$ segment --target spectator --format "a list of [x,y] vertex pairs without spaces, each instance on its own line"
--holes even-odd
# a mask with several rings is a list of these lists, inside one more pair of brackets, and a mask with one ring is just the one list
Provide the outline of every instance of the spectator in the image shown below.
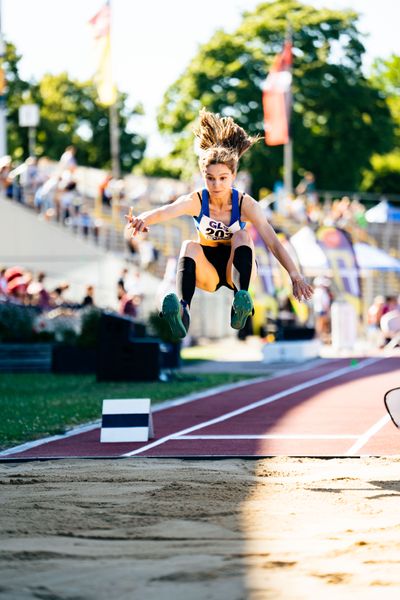
[[130,296],[136,308],[136,316],[140,316],[140,309],[142,302],[144,298],[144,291],[145,291],[140,270],[139,269],[134,272],[133,278],[126,280],[125,284],[125,288]]
[[69,170],[73,170],[77,167],[76,154],[76,149],[73,145],[69,145],[71,146],[66,147],[63,153],[60,158],[59,163],[59,167],[61,171]]
[[69,181],[65,186],[60,196],[60,201],[62,216],[62,223],[65,225],[69,223],[69,219],[73,214],[74,210],[75,198],[77,194],[75,181]]
[[90,285],[86,287],[86,293],[83,299],[82,303],[82,307],[95,306],[94,299],[94,286]]
[[329,341],[330,333],[330,311],[332,298],[329,292],[330,280],[324,277],[317,277],[314,281],[313,307],[315,319],[315,329],[316,335],[321,341],[325,343]]
[[125,290],[126,288],[126,281],[128,274],[128,270],[127,268],[123,268],[118,279],[117,284],[118,288],[121,287]]
[[65,299],[64,296],[65,292],[69,289],[70,285],[66,282],[63,282],[52,291],[51,294],[52,304],[57,307],[64,306],[68,304]]
[[368,308],[367,313],[367,337],[370,343],[377,347],[382,346],[383,339],[381,330],[380,325],[381,318],[386,311],[385,306],[385,299],[383,295],[377,295],[374,299],[372,303]]
[[29,276],[19,276],[11,279],[7,286],[7,293],[10,300],[15,303],[20,304],[28,304],[27,292],[27,288],[29,284]]
[[7,295],[7,281],[5,276],[6,270],[6,268],[1,268],[0,271],[0,298],[2,297],[6,297]]
[[34,207],[38,213],[45,212],[50,208],[54,207],[54,197],[55,189],[57,188],[58,180],[56,177],[50,177],[40,185],[36,191],[34,197]]
[[118,288],[118,295],[119,305],[118,310],[119,314],[124,316],[137,317],[137,306],[132,296],[126,292],[121,284]]
[[25,170],[21,174],[20,179],[20,183],[22,187],[22,191],[23,199],[24,203],[33,206],[33,202],[36,191],[40,184],[41,183],[40,174],[38,167],[38,163],[36,157],[28,157],[25,162]]
[[380,326],[384,340],[384,346],[390,348],[394,348],[400,344],[400,311],[397,307],[385,313],[382,317],[380,321]]
[[112,193],[109,185],[113,178],[111,173],[107,173],[105,177],[101,182],[99,186],[99,194],[101,198],[102,205],[105,205],[109,207],[111,206]]
[[37,276],[37,281],[32,281],[28,287],[27,292],[31,297],[31,303],[38,307],[42,311],[47,311],[52,308],[51,297],[49,291],[45,288],[44,283],[45,277],[46,277],[44,272],[39,272]]
[[40,286],[39,296],[38,301],[38,306],[44,311],[51,309],[51,297],[49,291],[45,288],[44,281],[46,276],[44,272],[40,272],[38,275],[38,282]]
[[10,187],[12,184],[9,176],[12,166],[12,159],[10,155],[6,155],[0,158],[0,184],[1,190],[8,198],[12,197],[12,191],[10,195]]
[[93,220],[86,206],[83,206],[80,214],[77,218],[83,235],[87,238],[91,230],[93,230]]
[[316,193],[315,177],[313,173],[309,171],[306,171],[303,177],[297,186],[295,190],[297,195],[305,195],[307,202],[307,204],[314,205],[318,204],[318,197]]

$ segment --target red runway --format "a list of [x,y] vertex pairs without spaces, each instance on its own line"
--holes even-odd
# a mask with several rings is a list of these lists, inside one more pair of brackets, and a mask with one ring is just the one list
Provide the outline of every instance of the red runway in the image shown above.
[[400,385],[400,358],[362,358],[352,365],[349,359],[321,360],[311,368],[299,367],[299,371],[260,381],[237,385],[228,390],[203,393],[202,397],[172,406],[157,406],[153,408],[155,438],[142,443],[100,443],[100,425],[92,426],[87,430],[17,448],[0,455],[1,459],[73,458],[152,457],[255,457],[285,455],[296,456],[327,456],[400,455],[400,432],[392,423],[384,407],[383,398],[386,391]]

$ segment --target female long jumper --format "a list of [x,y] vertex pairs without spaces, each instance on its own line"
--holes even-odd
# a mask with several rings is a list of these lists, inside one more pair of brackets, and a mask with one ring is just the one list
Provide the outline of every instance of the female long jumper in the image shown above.
[[132,216],[132,208],[126,217],[133,236],[140,232],[148,231],[149,226],[184,215],[193,216],[198,233],[198,241],[183,241],[177,268],[177,294],[167,294],[162,303],[162,316],[166,319],[175,338],[185,338],[190,322],[189,309],[196,287],[213,293],[223,285],[233,290],[234,295],[231,313],[231,326],[238,330],[243,328],[247,319],[253,312],[253,302],[248,291],[250,283],[257,273],[253,242],[246,228],[247,221],[253,225],[264,242],[289,274],[292,282],[294,296],[299,300],[311,299],[313,289],[304,279],[263,214],[259,204],[248,194],[238,192],[233,186],[240,157],[259,139],[250,137],[231,117],[222,117],[202,109],[200,113],[200,125],[194,132],[199,141],[200,152],[199,167],[204,180],[204,189],[180,197],[169,205],[144,212],[137,216]]

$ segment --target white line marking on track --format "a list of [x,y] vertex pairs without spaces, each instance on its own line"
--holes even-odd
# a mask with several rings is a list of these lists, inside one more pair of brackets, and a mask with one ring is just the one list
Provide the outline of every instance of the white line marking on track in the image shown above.
[[[202,398],[208,396],[221,393],[260,382],[275,379],[275,377],[262,377],[252,378],[230,384],[226,384],[207,389],[200,392],[195,392],[173,400],[168,400],[156,405],[152,406],[152,413],[191,402]],[[5,450],[0,453],[0,459],[9,455],[24,452],[41,445],[57,441],[87,432],[100,427],[101,425],[101,419],[94,422],[76,426],[65,433],[46,437],[28,442]]]
[[359,436],[358,440],[346,453],[346,455],[355,455],[369,440],[372,437],[390,421],[390,415],[385,415],[379,420],[363,434]]
[[181,436],[189,434],[194,431],[219,423],[239,415],[259,407],[273,402],[280,399],[308,388],[342,376],[349,373],[362,369],[384,359],[380,358],[371,358],[363,361],[354,366],[346,367],[337,370],[323,376],[318,377],[305,383],[294,386],[288,389],[235,410],[220,416],[179,431],[170,434],[162,438],[131,452],[121,455],[124,457],[130,457],[144,452],[169,441],[175,436]]
[[172,436],[171,439],[178,440],[238,440],[242,439],[247,440],[255,439],[278,440],[330,440],[353,439],[358,439],[359,435],[331,434],[322,435],[304,434],[263,434],[261,435],[192,435]]
[[[227,384],[186,395],[180,398],[164,401],[152,407],[152,412],[157,412],[198,400],[202,398],[245,386],[255,384],[264,381],[270,381],[292,373],[292,369],[288,368],[280,371],[274,376],[263,376],[250,378],[233,384]],[[8,449],[0,452],[0,458],[27,451],[35,447],[84,433],[100,427],[101,425],[101,420],[94,421],[96,422],[83,424],[75,427],[63,434],[51,436],[28,442]],[[303,366],[302,371],[310,370],[322,363],[324,359],[316,359]]]
[[31,449],[41,445],[56,441],[65,439],[83,433],[88,432],[99,427],[102,421],[98,420],[95,422],[91,423],[77,426],[65,433],[57,435],[50,436],[22,444],[8,449],[0,452],[0,458],[13,454],[24,452]]

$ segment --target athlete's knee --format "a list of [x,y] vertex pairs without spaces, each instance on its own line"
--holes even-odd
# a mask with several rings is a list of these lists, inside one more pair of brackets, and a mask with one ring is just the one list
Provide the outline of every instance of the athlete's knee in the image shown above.
[[249,234],[246,230],[241,229],[233,234],[232,240],[232,244],[236,246],[241,245],[251,245],[251,238]]
[[191,240],[185,240],[182,244],[180,254],[181,257],[185,256],[188,257],[195,259],[199,256],[202,251],[200,244]]

